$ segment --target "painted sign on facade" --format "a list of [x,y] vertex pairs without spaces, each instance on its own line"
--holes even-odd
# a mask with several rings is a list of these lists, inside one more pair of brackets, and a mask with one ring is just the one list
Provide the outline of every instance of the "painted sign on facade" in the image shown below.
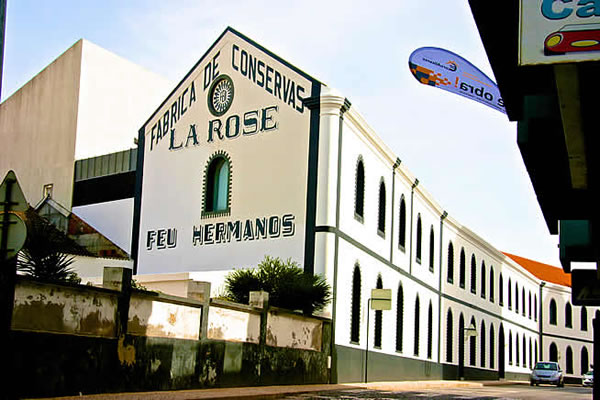
[[220,270],[256,265],[267,255],[291,258],[303,264],[306,214],[309,141],[311,133],[310,112],[303,101],[312,95],[314,80],[236,32],[228,29],[212,47],[144,126],[144,154],[138,247],[138,272],[145,273],[184,271]]
[[596,0],[520,0],[520,9],[519,65],[527,65],[559,63],[596,60],[600,60],[600,1]]
[[506,113],[501,95],[496,83],[468,61],[457,54],[444,49],[433,47],[424,47],[413,51],[409,58],[409,67],[412,74],[420,83],[442,89],[479,102],[501,112]]

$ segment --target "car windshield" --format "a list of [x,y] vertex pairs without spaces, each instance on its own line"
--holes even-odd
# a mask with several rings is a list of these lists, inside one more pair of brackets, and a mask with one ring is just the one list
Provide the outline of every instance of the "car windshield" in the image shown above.
[[557,364],[553,363],[550,363],[538,362],[535,367],[536,370],[557,370]]

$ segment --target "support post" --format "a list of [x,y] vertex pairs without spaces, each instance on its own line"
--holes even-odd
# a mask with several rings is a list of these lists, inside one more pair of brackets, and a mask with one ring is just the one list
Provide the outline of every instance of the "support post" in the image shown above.
[[258,373],[259,383],[261,382],[261,373],[265,350],[267,333],[267,328],[269,304],[269,293],[262,291],[253,291],[249,293],[249,305],[261,309],[260,320],[260,334],[259,339],[260,357],[258,369]]
[[368,381],[368,363],[369,343],[369,320],[370,308],[371,298],[368,299],[367,310],[367,323],[366,342],[365,363],[365,369],[364,380],[366,384]]
[[210,303],[211,282],[193,281],[188,282],[187,297],[201,302],[202,304],[201,324],[200,329],[200,339],[204,339],[207,338],[208,326],[208,319]]
[[120,291],[117,308],[117,325],[116,334],[118,338],[127,334],[127,329],[132,286],[131,287],[132,274],[132,270],[128,268],[118,267],[104,267],[103,276],[103,287],[109,289]]

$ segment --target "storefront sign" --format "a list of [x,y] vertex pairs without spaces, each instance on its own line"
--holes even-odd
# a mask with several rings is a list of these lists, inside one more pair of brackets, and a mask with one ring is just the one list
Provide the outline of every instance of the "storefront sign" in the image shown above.
[[600,0],[520,0],[520,9],[519,65],[528,65],[600,60]]

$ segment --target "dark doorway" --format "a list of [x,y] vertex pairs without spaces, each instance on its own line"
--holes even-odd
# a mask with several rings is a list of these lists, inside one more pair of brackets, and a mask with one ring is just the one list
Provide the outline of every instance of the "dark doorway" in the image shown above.
[[499,333],[498,357],[498,365],[499,379],[504,379],[505,377],[505,341],[503,325],[501,323]]
[[458,336],[458,375],[459,379],[464,379],[464,350],[465,346],[464,329],[464,318],[462,312],[460,315],[459,322],[458,331],[459,329]]

